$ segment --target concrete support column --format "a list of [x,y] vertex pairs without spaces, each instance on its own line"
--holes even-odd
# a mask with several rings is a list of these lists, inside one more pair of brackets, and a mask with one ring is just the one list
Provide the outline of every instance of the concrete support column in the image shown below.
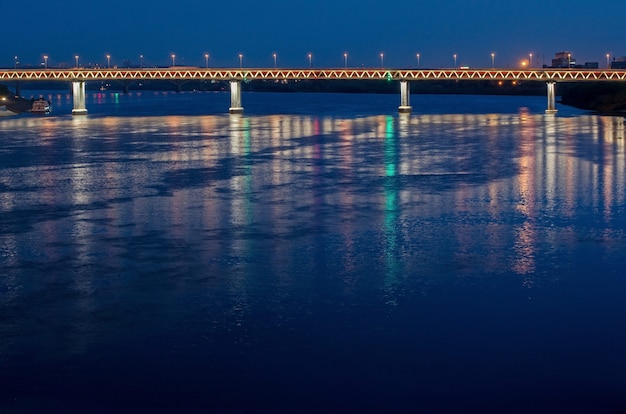
[[16,83],[15,92],[15,96],[17,97],[21,97],[21,85],[20,81],[17,81]]
[[231,93],[231,105],[229,109],[229,114],[239,114],[243,113],[242,101],[241,92],[241,81],[230,81]]
[[553,114],[557,112],[556,106],[555,105],[556,97],[556,93],[555,89],[556,85],[556,82],[552,81],[548,81],[550,82],[547,82],[547,98],[548,100],[546,113],[549,114]]
[[400,81],[401,102],[398,110],[401,113],[411,113],[412,109],[410,105],[410,86],[407,80]]
[[87,113],[86,105],[85,100],[86,90],[85,85],[85,81],[72,81],[73,106],[72,115],[86,115]]

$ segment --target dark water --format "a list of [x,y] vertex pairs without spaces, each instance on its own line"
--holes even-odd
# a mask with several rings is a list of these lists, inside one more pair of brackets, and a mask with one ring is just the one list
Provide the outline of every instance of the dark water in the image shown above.
[[113,412],[284,413],[355,412],[398,413],[626,413],[626,175],[623,118],[598,116],[563,107],[556,117],[544,115],[544,97],[413,96],[414,115],[397,116],[398,96],[310,94],[244,94],[245,116],[226,116],[229,96],[221,93],[140,93],[126,95],[107,93],[88,95],[88,117],[70,117],[71,99],[66,93],[46,93],[56,111],[49,117],[0,118],[0,412],[108,413]]

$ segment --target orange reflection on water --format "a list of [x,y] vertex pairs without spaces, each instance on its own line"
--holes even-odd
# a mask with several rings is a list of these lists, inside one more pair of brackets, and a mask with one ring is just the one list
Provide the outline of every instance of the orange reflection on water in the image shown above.
[[[112,240],[127,235],[145,235],[166,226],[178,245],[200,245],[204,255],[212,257],[233,256],[238,274],[231,287],[236,291],[246,284],[244,275],[254,272],[253,258],[266,237],[274,237],[265,268],[287,277],[294,259],[289,240],[307,239],[305,266],[315,267],[315,254],[327,247],[316,245],[321,234],[336,234],[341,246],[336,253],[346,290],[353,289],[358,280],[349,275],[362,268],[358,239],[375,234],[381,250],[376,262],[386,272],[380,280],[392,303],[408,275],[404,269],[416,270],[418,261],[432,253],[428,241],[450,236],[449,252],[441,260],[452,260],[458,275],[502,273],[502,267],[521,276],[524,286],[536,284],[541,246],[567,246],[576,242],[576,235],[567,224],[586,208],[599,210],[607,223],[614,219],[625,199],[623,119],[587,116],[564,119],[521,112],[517,115],[454,115],[372,116],[357,119],[290,115],[117,118],[26,118],[9,122],[40,130],[44,140],[54,142],[61,130],[72,130],[67,168],[46,168],[38,172],[42,186],[37,201],[51,205],[68,204],[81,207],[70,230],[70,242],[81,242],[75,253],[78,261],[89,264],[101,247],[95,233]],[[38,227],[50,247],[59,242],[63,231],[50,219]],[[440,225],[442,234],[422,234],[421,221]],[[71,191],[59,193],[54,190],[58,182],[67,182]],[[2,194],[3,205],[8,209],[18,201]],[[46,255],[62,257],[59,251],[46,246]],[[42,157],[54,158],[53,148],[44,148]],[[235,233],[222,244],[219,236],[226,231]],[[550,219],[562,227],[549,232]],[[119,267],[127,259],[116,256]],[[117,225],[98,224],[102,219]],[[298,235],[298,229],[305,229],[306,236]],[[245,308],[245,294],[239,304]],[[97,152],[89,144],[98,143]]]

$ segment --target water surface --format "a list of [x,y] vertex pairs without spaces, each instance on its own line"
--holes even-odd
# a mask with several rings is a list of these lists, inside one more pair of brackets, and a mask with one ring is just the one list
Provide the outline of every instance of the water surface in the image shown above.
[[291,94],[244,94],[245,115],[229,117],[226,93],[96,93],[88,95],[89,116],[72,118],[69,94],[44,92],[55,108],[51,117],[23,116],[0,119],[0,378],[0,409],[10,412],[128,412],[153,411],[251,413],[332,412],[525,412],[613,413],[626,411],[626,312],[622,303],[626,293],[626,178],[623,118],[599,116],[564,107],[556,116],[546,116],[544,97],[413,96],[414,115],[397,115],[397,95]]

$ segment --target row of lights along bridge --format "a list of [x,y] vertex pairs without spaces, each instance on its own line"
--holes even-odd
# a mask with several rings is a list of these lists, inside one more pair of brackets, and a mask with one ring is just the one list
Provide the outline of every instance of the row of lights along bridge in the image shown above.
[[[533,64],[533,53],[529,53],[528,58],[520,60],[519,67],[531,69],[535,66],[539,66],[538,63]],[[106,66],[98,64],[89,64],[83,67],[97,68],[101,67],[112,68],[111,63],[111,54],[105,54]],[[49,55],[42,55],[43,61],[40,66],[45,69],[49,69]],[[349,55],[346,51],[343,55],[343,64],[344,68],[349,68]],[[206,53],[203,55],[205,68],[210,68],[210,54]],[[496,52],[490,52],[491,64],[491,68],[496,68]],[[313,68],[313,54],[309,53],[306,55],[309,68]],[[74,55],[74,68],[81,68],[79,55]],[[177,67],[176,54],[172,53],[170,56],[171,60],[171,67]],[[277,53],[272,53],[273,67],[277,69],[278,57]],[[144,55],[139,55],[139,68],[146,67],[145,62]],[[573,67],[571,53],[561,52],[566,54],[568,60],[567,67]],[[243,68],[243,61],[244,55],[240,53],[237,55],[239,67]],[[382,51],[379,55],[381,68],[385,67],[384,59],[385,55]],[[457,68],[458,54],[454,53],[452,56],[453,63],[453,67]],[[417,68],[421,67],[421,53],[416,53]],[[17,55],[14,58],[14,66],[16,70],[21,66]],[[606,53],[606,69],[610,68],[610,54]],[[131,63],[126,60],[122,67],[132,67]],[[61,64],[56,67],[67,67],[67,64]],[[120,67],[115,64],[115,68]]]

